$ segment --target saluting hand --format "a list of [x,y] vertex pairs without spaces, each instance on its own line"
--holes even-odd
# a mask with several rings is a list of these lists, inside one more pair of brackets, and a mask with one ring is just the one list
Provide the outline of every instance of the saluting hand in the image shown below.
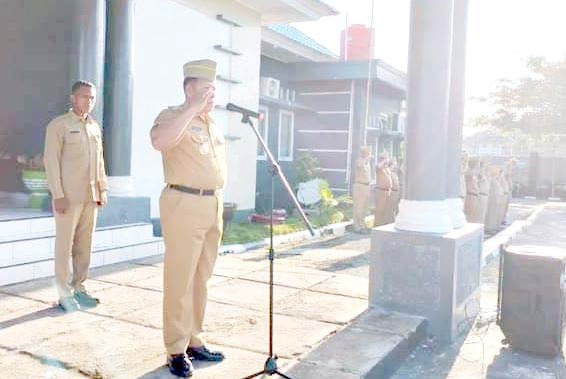
[[214,89],[210,88],[200,94],[196,95],[194,99],[192,99],[191,103],[191,107],[196,110],[196,114],[201,114],[206,108],[211,106],[214,98]]
[[55,199],[54,202],[54,208],[56,213],[63,214],[69,209],[69,203],[67,199],[63,197],[64,198]]

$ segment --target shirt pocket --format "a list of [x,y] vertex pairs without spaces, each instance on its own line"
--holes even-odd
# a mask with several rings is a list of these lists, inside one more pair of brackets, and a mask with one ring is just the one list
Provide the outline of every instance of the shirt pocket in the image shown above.
[[74,158],[81,155],[82,149],[82,134],[80,130],[66,130],[64,138],[64,156],[71,157],[69,158]]
[[206,135],[202,135],[191,131],[187,133],[189,133],[190,139],[191,144],[196,151],[197,151],[199,155],[204,156],[209,156],[212,151],[210,142],[210,138]]

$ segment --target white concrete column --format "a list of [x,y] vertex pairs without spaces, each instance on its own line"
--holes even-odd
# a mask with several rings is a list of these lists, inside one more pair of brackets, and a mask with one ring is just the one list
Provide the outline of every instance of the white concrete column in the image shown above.
[[447,132],[446,189],[447,201],[454,228],[458,228],[463,227],[466,223],[466,218],[463,211],[463,199],[460,198],[461,172],[461,157],[463,133],[464,112],[465,100],[465,72],[468,6],[469,0],[456,0],[454,4],[453,35],[452,48],[451,76],[449,110]]
[[406,186],[405,197],[401,202],[399,212],[394,227],[399,230],[441,234],[447,233],[454,228],[446,200],[446,132],[449,103],[451,49],[452,39],[453,0],[413,0],[411,6],[411,16],[408,75]]

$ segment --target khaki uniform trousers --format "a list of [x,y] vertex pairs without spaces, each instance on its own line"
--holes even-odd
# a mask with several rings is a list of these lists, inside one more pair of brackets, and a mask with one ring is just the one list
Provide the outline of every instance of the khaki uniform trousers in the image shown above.
[[354,230],[358,230],[362,229],[366,227],[365,220],[366,213],[368,209],[369,205],[370,193],[370,188],[369,184],[354,183],[353,188],[353,206],[354,210],[353,214],[354,218],[353,223]]
[[202,330],[207,300],[207,282],[211,276],[217,258],[222,232],[223,196],[203,196],[189,194],[172,189],[166,188],[161,195],[160,210],[164,241],[165,243],[163,300],[163,327],[165,348],[169,355],[184,353],[188,346],[197,347],[204,345],[204,341],[198,337]]
[[377,188],[376,191],[376,201],[374,215],[375,217],[374,222],[374,226],[380,226],[386,224],[386,214],[391,195],[390,191]]
[[479,194],[472,193],[468,193],[465,200],[464,211],[468,222],[473,223],[481,223],[479,214],[480,204],[481,199]]
[[385,224],[389,224],[395,222],[395,218],[398,212],[398,210],[400,199],[400,194],[399,190],[392,190],[387,204],[387,208],[385,212],[385,218],[384,222]]
[[[93,241],[93,235],[95,230],[98,211],[97,203],[88,203],[70,204],[69,209],[63,214],[55,213],[56,232],[55,247],[55,272],[57,289],[60,298],[64,298],[72,296],[74,291],[84,291],[83,282],[87,279],[91,256]],[[71,264],[70,260],[72,260],[72,278],[70,274],[70,268]]]
[[488,193],[480,193],[477,211],[477,220],[476,222],[485,224],[486,222],[487,213],[488,209],[489,195]]

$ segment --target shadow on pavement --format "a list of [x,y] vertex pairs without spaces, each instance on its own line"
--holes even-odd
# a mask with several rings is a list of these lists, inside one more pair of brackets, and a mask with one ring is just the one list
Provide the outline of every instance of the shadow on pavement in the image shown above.
[[52,307],[39,310],[13,319],[7,320],[0,322],[0,330],[17,325],[36,320],[42,318],[49,317],[53,318],[63,316],[65,313],[56,306],[52,306]]
[[566,367],[563,357],[551,358],[538,357],[533,355],[514,350],[508,347],[502,347],[499,353],[488,367],[486,375],[487,379],[529,379],[533,378],[542,379],[561,379],[566,378]]

